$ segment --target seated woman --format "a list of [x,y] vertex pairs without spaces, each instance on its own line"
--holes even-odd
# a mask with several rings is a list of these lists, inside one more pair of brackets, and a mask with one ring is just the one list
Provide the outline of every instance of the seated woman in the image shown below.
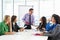
[[47,24],[46,19],[47,18],[43,16],[40,20],[41,22],[38,27],[37,29],[41,31],[44,31],[46,27],[46,22]]
[[11,32],[10,29],[11,28],[10,25],[10,16],[8,15],[6,15],[4,20],[0,23],[0,35],[7,35],[14,34],[14,32]]
[[54,27],[53,30],[51,30],[47,32],[40,33],[40,35],[44,36],[48,36],[48,40],[60,40],[60,19],[58,15],[55,15],[55,17],[57,25],[55,27],[53,26]]
[[16,22],[17,22],[17,16],[13,15],[11,18],[12,27],[12,31],[17,32],[19,31],[17,30],[23,31],[24,29],[19,27]]
[[48,31],[53,30],[54,26],[55,28],[58,23],[58,19],[56,14],[53,14],[51,20],[51,22],[49,21],[46,26],[46,31]]

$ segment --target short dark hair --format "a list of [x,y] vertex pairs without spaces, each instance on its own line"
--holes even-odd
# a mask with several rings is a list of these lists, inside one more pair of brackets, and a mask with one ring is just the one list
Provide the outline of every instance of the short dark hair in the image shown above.
[[29,11],[34,10],[33,8],[30,8]]
[[13,15],[11,18],[11,22],[14,22],[17,17],[18,16]]
[[55,19],[57,24],[59,24],[59,18],[60,20],[59,15],[55,14],[54,14],[51,16],[55,18],[53,19]]

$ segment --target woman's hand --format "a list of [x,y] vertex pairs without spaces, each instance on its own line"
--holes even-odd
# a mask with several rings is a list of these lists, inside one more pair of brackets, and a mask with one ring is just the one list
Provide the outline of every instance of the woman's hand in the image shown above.
[[45,32],[45,28],[41,28],[44,30]]
[[24,28],[22,28],[21,27],[20,32],[24,31]]
[[40,35],[43,36],[44,34],[44,32],[41,32]]
[[11,35],[15,34],[15,32],[6,32],[5,35]]
[[51,20],[51,18],[50,18],[46,21],[50,22]]

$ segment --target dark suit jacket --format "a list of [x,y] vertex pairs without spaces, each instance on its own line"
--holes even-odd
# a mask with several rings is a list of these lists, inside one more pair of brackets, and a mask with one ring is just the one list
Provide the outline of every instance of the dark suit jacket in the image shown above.
[[18,32],[18,31],[20,28],[17,24],[16,22],[14,26],[12,22],[12,31]]
[[43,35],[48,36],[48,40],[60,40],[60,24],[56,24],[58,25],[52,30],[51,30]]

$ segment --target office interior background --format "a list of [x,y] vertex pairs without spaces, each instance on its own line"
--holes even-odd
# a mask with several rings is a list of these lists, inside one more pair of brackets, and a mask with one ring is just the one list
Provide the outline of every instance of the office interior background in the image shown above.
[[3,20],[5,15],[11,15],[9,16],[16,15],[18,19],[18,23],[17,21],[18,25],[22,26],[20,25],[23,25],[22,19],[26,12],[27,13],[28,13],[28,9],[31,8],[35,9],[34,10],[34,11],[33,15],[35,16],[35,23],[33,24],[38,25],[39,23],[39,19],[43,16],[47,17],[47,19],[51,17],[52,14],[56,14],[60,15],[60,5],[59,7],[60,3],[60,0],[0,0],[0,22]]

